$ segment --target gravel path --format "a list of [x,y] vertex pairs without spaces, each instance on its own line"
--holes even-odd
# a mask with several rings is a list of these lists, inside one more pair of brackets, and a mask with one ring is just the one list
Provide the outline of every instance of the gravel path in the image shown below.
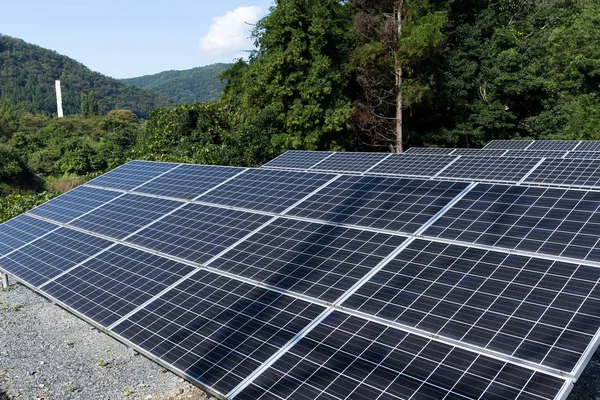
[[[83,399],[137,399],[174,400],[209,399],[206,394],[143,356],[137,355],[120,343],[23,286],[16,284],[7,291],[0,292],[0,400],[15,399],[24,400]],[[600,357],[595,355],[567,400],[600,400]]]

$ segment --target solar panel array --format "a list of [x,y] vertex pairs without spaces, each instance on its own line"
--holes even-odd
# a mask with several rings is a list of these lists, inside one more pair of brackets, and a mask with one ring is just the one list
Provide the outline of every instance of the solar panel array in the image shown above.
[[235,168],[133,161],[0,226],[0,269],[148,356],[217,395],[231,399],[406,399],[564,399],[598,344],[600,333],[600,262],[598,166],[586,159],[548,158],[540,152],[580,148],[581,144],[548,143],[547,150],[523,150],[542,157],[507,156],[530,142],[492,143],[496,151],[422,152],[414,150],[406,154],[309,152],[289,151],[259,169]]

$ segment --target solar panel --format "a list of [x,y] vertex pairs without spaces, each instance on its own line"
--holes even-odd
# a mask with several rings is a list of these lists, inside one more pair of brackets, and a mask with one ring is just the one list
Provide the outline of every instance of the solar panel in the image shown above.
[[571,373],[600,327],[600,268],[534,258],[423,240],[415,240],[342,305],[375,316],[510,356]]
[[127,239],[127,241],[140,246],[194,262],[203,263],[233,244],[272,218],[264,215],[194,204],[189,204]]
[[392,155],[370,170],[368,173],[373,174],[385,174],[411,176],[427,177],[431,177],[435,175],[446,166],[455,160],[457,157],[441,155],[426,155],[392,154]]
[[205,271],[200,271],[114,328],[116,333],[182,372],[189,378],[222,394],[230,391],[305,327],[323,311],[323,307]]
[[430,227],[423,235],[518,250],[591,261],[600,261],[600,250],[598,232],[600,232],[600,215],[596,211],[600,205],[600,193],[552,188],[499,185],[478,184]]
[[411,147],[405,151],[405,154],[416,155],[414,154],[431,155],[447,155],[451,153],[457,149],[453,148],[444,148],[424,147]]
[[317,163],[323,160],[333,154],[332,152],[302,151],[290,150],[263,165],[263,167],[283,168],[294,169],[302,169],[300,170],[308,169]]
[[351,316],[335,311],[261,375],[235,398],[242,400],[309,399],[518,399],[554,399],[567,383],[561,379],[492,358]]
[[451,154],[454,156],[462,155],[463,156],[503,156],[506,150],[502,149],[480,149],[465,148],[461,149],[457,149]]
[[527,150],[572,150],[577,147],[578,147],[579,141],[575,140],[570,141],[568,140],[536,140]]
[[467,187],[468,183],[414,179],[390,178],[371,176],[343,176],[307,199],[289,211],[287,215],[299,216],[308,218],[375,228],[412,233],[418,229]]
[[145,226],[183,204],[176,201],[138,195],[128,194],[112,202],[101,207],[77,220],[73,221],[70,225],[95,233],[117,239],[121,239],[130,234]]
[[122,194],[117,192],[92,188],[90,187],[80,186],[56,198],[29,211],[29,213],[63,223],[66,223],[114,199]]
[[338,152],[310,168],[313,170],[335,172],[365,172],[379,162],[389,156],[389,153],[362,153],[342,152]]
[[121,190],[131,190],[151,179],[155,178],[160,175],[178,166],[180,164],[152,162],[132,161],[92,180],[87,184],[100,187]]
[[576,158],[595,159],[600,159],[600,151],[571,151],[564,157],[567,158]]
[[531,140],[493,140],[487,144],[484,148],[485,150],[496,149],[525,149],[529,147],[533,141]]
[[53,278],[111,245],[109,241],[65,228],[60,228],[16,251],[0,259],[0,269],[5,271],[32,285],[39,285]]
[[600,141],[596,140],[582,140],[578,146],[576,148],[577,151],[589,151],[596,152],[600,151]]
[[378,233],[294,220],[283,218],[276,220],[210,263],[211,267],[286,290],[327,301],[335,301],[403,242],[406,238],[382,233]]
[[58,226],[26,215],[19,215],[19,216],[8,221],[0,225],[0,258],[4,255],[16,249],[49,232],[58,228]]
[[525,176],[539,161],[539,159],[533,158],[490,157],[462,157],[440,173],[438,176],[443,177],[459,179],[466,179],[482,181],[494,181],[517,182]]
[[134,191],[137,192],[170,197],[191,200],[199,196],[207,190],[244,171],[243,168],[226,167],[202,165],[183,165],[143,185]]
[[541,158],[545,157],[554,158],[560,158],[569,152],[562,150],[508,150],[504,156],[511,157],[532,157]]
[[253,169],[247,171],[199,198],[198,201],[276,213],[282,212],[289,207],[333,178],[335,175],[293,171],[261,169]]
[[105,327],[107,327],[140,306],[183,277],[195,270],[193,267],[121,245],[116,245],[91,260],[86,262],[64,275],[44,286],[43,290],[63,303]]
[[[463,149],[464,156],[367,153],[321,153],[314,170],[348,171],[348,175],[285,170],[292,165],[253,169],[133,162],[97,179],[112,192],[85,185],[26,215],[0,225],[0,268],[132,346],[222,397],[249,399],[319,398],[542,399],[564,398],[572,382],[595,349],[600,325],[600,244],[600,192],[544,187],[534,180],[561,176],[556,170],[547,176],[530,174],[542,159],[524,156],[548,151],[511,150],[520,157],[474,156],[506,151]],[[589,179],[590,160],[568,159],[562,181]],[[457,180],[518,180],[531,179],[532,185],[471,184]],[[302,152],[292,152],[277,163],[308,162]],[[422,173],[435,179],[410,179],[376,174]],[[39,216],[67,223],[77,230],[44,222]],[[209,190],[194,202],[174,201],[164,197],[190,200]],[[102,236],[123,240],[119,244]],[[547,162],[564,165],[562,159]]]
[[600,159],[593,160],[585,159],[546,159],[543,163],[538,166],[525,181],[528,183],[536,183],[552,185],[560,185],[590,187],[600,187]]

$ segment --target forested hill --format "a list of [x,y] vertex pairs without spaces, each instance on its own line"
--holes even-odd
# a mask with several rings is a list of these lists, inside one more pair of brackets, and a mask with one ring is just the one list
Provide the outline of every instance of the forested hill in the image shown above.
[[43,112],[56,114],[56,106],[54,80],[61,79],[64,115],[79,114],[81,109],[81,95],[94,91],[99,99],[99,112],[105,113],[113,109],[128,109],[134,111],[139,117],[146,118],[151,108],[168,106],[174,104],[169,98],[162,94],[127,85],[117,80],[92,71],[77,61],[47,49],[4,35],[0,35],[0,100],[4,100],[25,110],[36,113]]
[[220,63],[214,64],[181,71],[173,70],[161,72],[157,74],[125,79],[121,81],[141,88],[147,89],[162,93],[178,103],[199,102],[206,102],[220,99],[224,86],[219,77],[224,71],[230,67],[230,64]]

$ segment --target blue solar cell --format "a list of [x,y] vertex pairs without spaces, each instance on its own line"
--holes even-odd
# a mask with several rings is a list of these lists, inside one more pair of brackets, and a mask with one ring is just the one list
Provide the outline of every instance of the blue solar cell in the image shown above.
[[335,175],[294,171],[259,169],[251,169],[236,177],[207,194],[200,197],[198,201],[276,213],[282,212],[289,207],[333,178]]
[[320,314],[325,308],[313,304],[204,271],[200,271],[114,328],[115,332],[131,342],[183,372],[191,379],[224,395],[247,377]]
[[132,161],[88,182],[89,185],[120,190],[131,190],[160,175],[178,166],[179,164],[152,162]]
[[30,242],[38,237],[58,228],[58,226],[26,215],[21,215],[0,225],[0,257]]
[[349,224],[410,233],[415,232],[434,215],[466,188],[469,184],[462,182],[456,182],[394,178],[387,178],[372,176],[343,176],[330,184],[288,212],[289,215]]
[[86,262],[50,283],[44,286],[43,290],[58,300],[103,326],[107,327],[143,304],[186,275],[195,270],[195,268],[135,249],[120,245],[116,245],[93,259]]
[[184,259],[200,263],[207,261],[272,218],[265,215],[195,204],[189,204],[131,237],[127,241],[143,247]]
[[333,152],[303,151],[290,150],[263,165],[263,167],[303,170],[311,168],[312,166],[330,156]]
[[176,169],[165,174],[143,185],[134,191],[138,192],[184,199],[191,200],[197,197],[212,188],[244,170],[243,168],[224,167],[204,165],[182,165]]
[[95,210],[79,219],[73,221],[70,225],[95,233],[117,239],[122,239],[156,220],[176,208],[184,204],[180,202],[152,197],[128,194]]
[[96,208],[117,197],[123,195],[119,192],[97,189],[84,186],[80,186],[40,206],[33,209],[29,213],[63,223],[67,223],[72,220]]
[[27,282],[32,285],[38,286],[53,278],[111,245],[109,241],[65,228],[61,228],[0,259],[0,268],[15,276],[20,280]]

